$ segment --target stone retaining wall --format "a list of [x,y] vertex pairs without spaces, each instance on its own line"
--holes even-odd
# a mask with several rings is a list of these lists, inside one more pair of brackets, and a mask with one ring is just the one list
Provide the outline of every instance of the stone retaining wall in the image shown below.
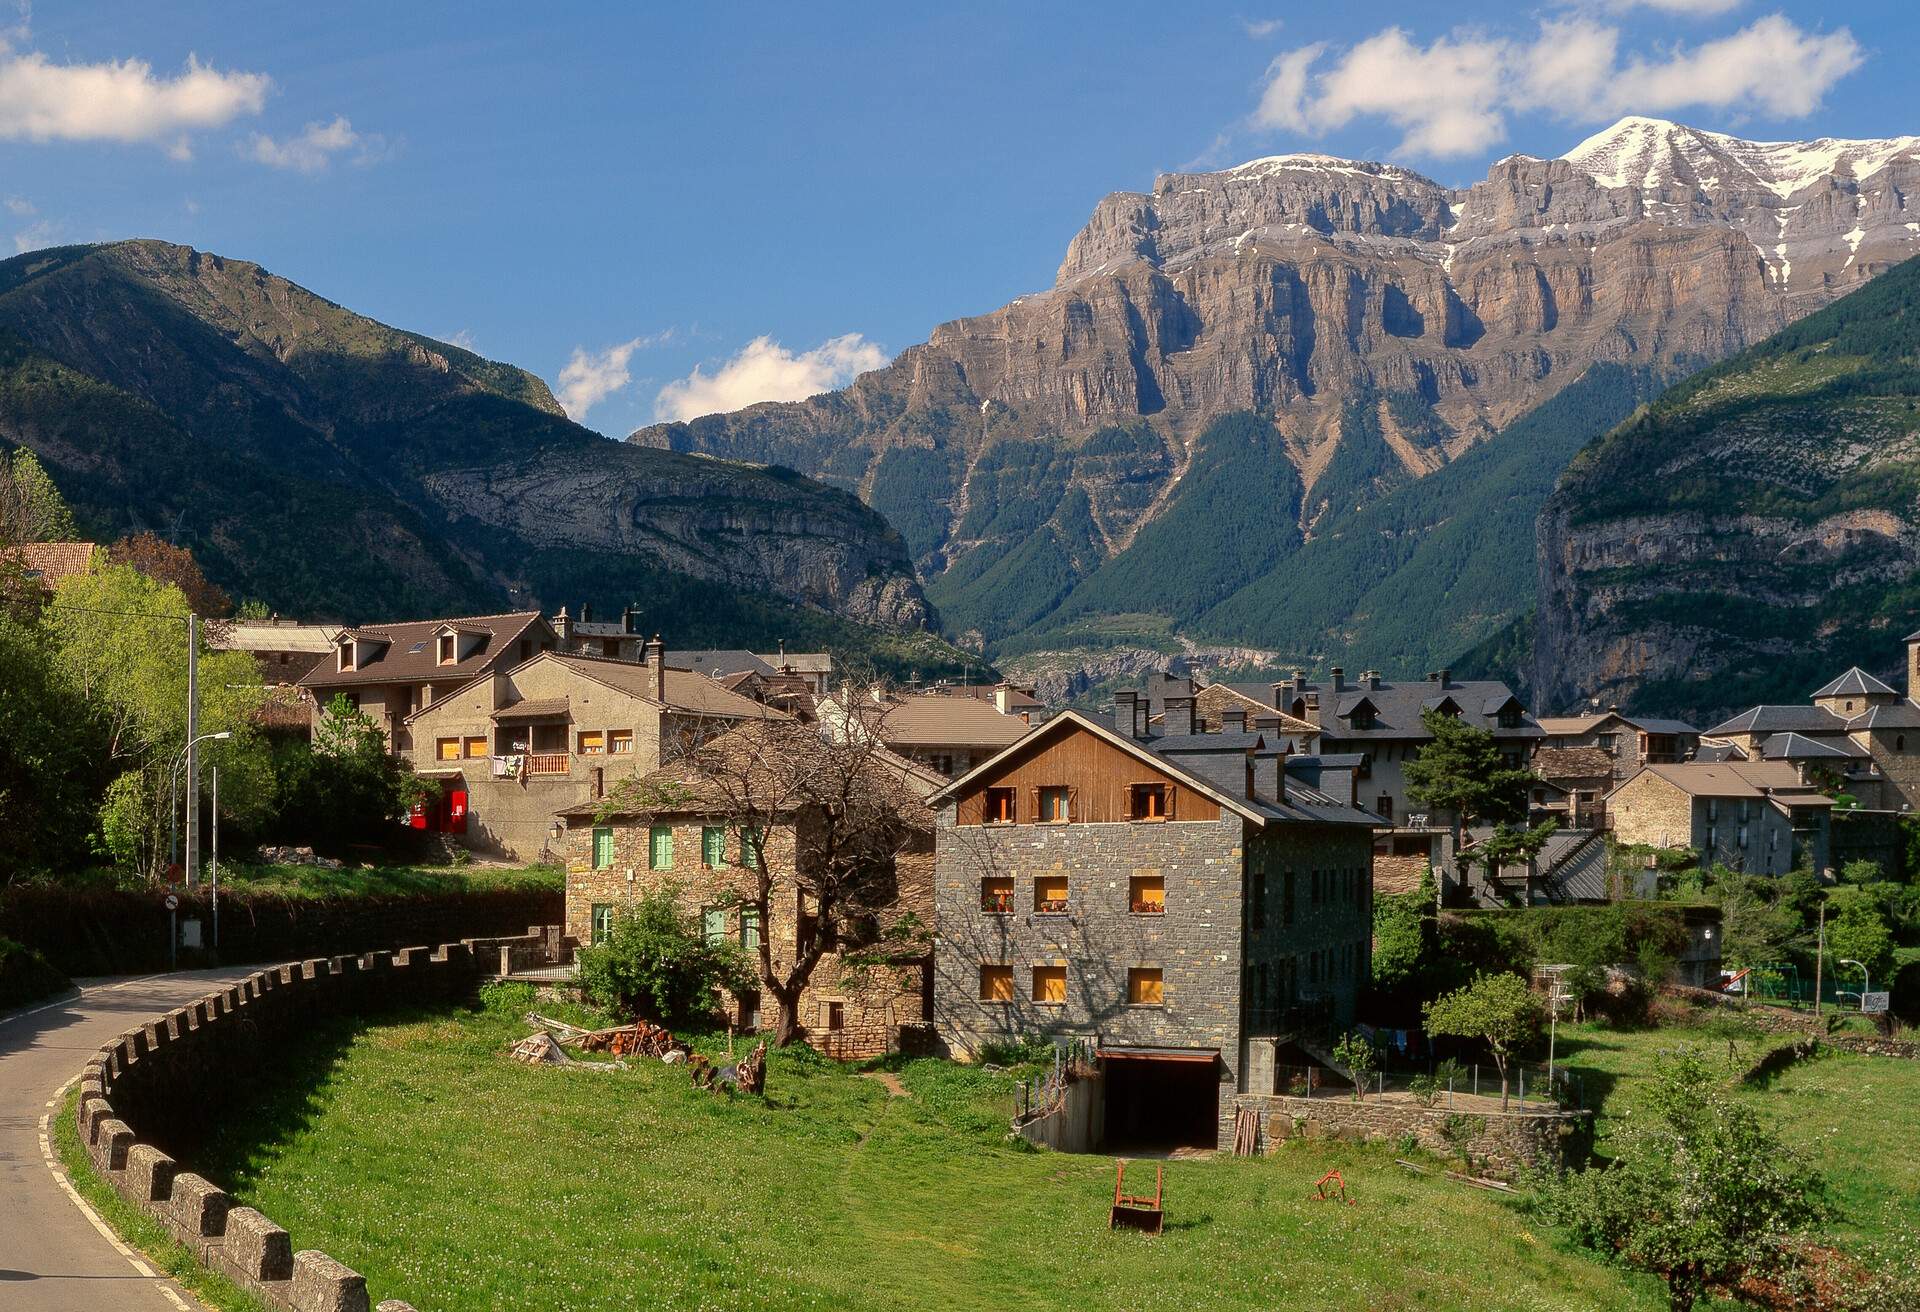
[[[1559,1167],[1586,1154],[1592,1120],[1586,1111],[1541,1110],[1452,1113],[1444,1107],[1427,1107],[1410,1098],[1374,1096],[1364,1100],[1242,1094],[1235,1096],[1224,1120],[1230,1122],[1235,1108],[1252,1107],[1261,1113],[1261,1151],[1272,1152],[1289,1137],[1395,1143],[1410,1135],[1421,1147],[1445,1156],[1465,1152],[1491,1173],[1512,1175],[1522,1167]],[[1467,1134],[1464,1144],[1448,1136],[1450,1120],[1456,1132]]]
[[[320,1251],[294,1249],[288,1233],[253,1208],[238,1206],[215,1184],[180,1167],[164,1147],[192,1141],[198,1126],[207,1122],[277,1041],[297,1035],[318,1015],[464,997],[483,976],[538,962],[560,945],[560,926],[534,927],[525,935],[311,960],[264,970],[121,1035],[89,1060],[80,1077],[75,1114],[79,1137],[100,1176],[126,1200],[150,1215],[204,1264],[281,1312],[370,1312],[365,1278]],[[410,1304],[390,1299],[379,1304],[379,1312],[414,1312]]]

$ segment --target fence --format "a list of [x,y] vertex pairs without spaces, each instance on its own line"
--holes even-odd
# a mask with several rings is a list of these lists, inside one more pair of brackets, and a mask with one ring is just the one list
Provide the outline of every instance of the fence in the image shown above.
[[1093,1044],[1087,1038],[1073,1037],[1055,1040],[1051,1064],[1039,1073],[1020,1082],[1015,1089],[1015,1125],[1042,1116],[1056,1109],[1064,1099],[1067,1086],[1072,1080],[1093,1070],[1098,1062]]
[[[1498,1069],[1492,1065],[1447,1063],[1424,1069],[1381,1070],[1367,1075],[1364,1085],[1365,1097],[1402,1095],[1435,1107],[1453,1108],[1458,1097],[1500,1097],[1501,1081]],[[1550,1075],[1545,1067],[1513,1063],[1508,1069],[1509,1101],[1547,1107],[1581,1107],[1580,1081],[1563,1067],[1555,1067]],[[1275,1093],[1294,1097],[1339,1099],[1354,1097],[1354,1082],[1342,1074],[1321,1066],[1278,1065],[1275,1069]]]

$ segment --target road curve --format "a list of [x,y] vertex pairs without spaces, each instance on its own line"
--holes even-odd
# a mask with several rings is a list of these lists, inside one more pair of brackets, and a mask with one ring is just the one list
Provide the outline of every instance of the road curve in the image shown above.
[[0,1017],[0,1306],[11,1312],[119,1312],[203,1312],[205,1306],[101,1230],[54,1173],[42,1144],[42,1124],[58,1091],[77,1075],[91,1053],[132,1026],[245,977],[247,968],[80,982],[78,993]]

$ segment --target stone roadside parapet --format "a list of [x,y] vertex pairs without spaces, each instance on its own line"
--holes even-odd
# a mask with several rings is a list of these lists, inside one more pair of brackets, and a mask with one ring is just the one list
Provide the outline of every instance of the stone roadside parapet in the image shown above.
[[232,1075],[266,1058],[265,1044],[299,1031],[316,1014],[462,996],[482,977],[546,956],[560,940],[557,926],[535,927],[527,935],[314,960],[258,971],[237,984],[128,1031],[90,1057],[79,1078],[75,1117],[78,1134],[98,1175],[129,1203],[145,1212],[208,1267],[280,1312],[415,1312],[411,1304],[389,1299],[372,1309],[363,1276],[318,1250],[295,1250],[287,1232],[253,1208],[237,1205],[214,1183],[185,1169],[147,1138],[172,1143],[211,1113],[223,1089],[243,1087]]

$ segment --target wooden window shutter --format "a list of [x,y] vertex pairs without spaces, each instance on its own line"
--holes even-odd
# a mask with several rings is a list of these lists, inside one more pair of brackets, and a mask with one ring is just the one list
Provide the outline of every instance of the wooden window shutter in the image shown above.
[[1176,784],[1170,782],[1164,785],[1165,809],[1165,819],[1170,822],[1176,819],[1176,798],[1181,788]]
[[1122,814],[1124,819],[1132,821],[1135,817],[1135,809],[1136,789],[1134,785],[1127,785],[1123,787]]
[[1042,790],[1037,784],[1030,789],[1032,810],[1030,814],[1032,821],[1037,823],[1047,818],[1043,815],[1041,798]]
[[1080,816],[1077,787],[1069,786],[1067,790],[1067,810],[1066,819],[1070,822],[1078,821]]

